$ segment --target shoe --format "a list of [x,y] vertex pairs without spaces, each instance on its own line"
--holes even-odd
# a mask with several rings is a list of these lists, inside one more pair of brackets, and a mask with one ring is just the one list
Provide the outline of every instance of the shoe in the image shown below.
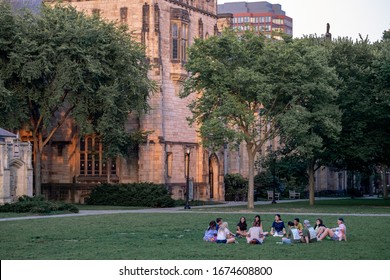
[[239,243],[236,239],[234,243],[237,244]]

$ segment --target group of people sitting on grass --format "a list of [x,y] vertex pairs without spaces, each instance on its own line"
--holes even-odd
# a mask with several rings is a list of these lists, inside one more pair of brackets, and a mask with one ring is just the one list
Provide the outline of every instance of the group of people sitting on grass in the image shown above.
[[325,238],[338,241],[347,240],[346,235],[346,227],[343,218],[339,218],[337,221],[338,226],[334,228],[327,228],[323,223],[322,219],[317,218],[314,227],[312,227],[309,220],[304,220],[303,225],[300,222],[299,218],[295,218],[294,220],[287,223],[287,229],[279,214],[276,214],[274,222],[272,224],[270,232],[263,231],[262,223],[260,215],[255,216],[252,225],[249,229],[245,217],[241,217],[237,225],[235,234],[228,229],[228,223],[219,218],[210,222],[209,226],[205,232],[203,239],[208,242],[223,243],[238,243],[236,238],[245,238],[247,243],[252,244],[262,244],[267,236],[282,237],[282,241],[277,243],[285,244],[300,243],[309,243],[322,240]]

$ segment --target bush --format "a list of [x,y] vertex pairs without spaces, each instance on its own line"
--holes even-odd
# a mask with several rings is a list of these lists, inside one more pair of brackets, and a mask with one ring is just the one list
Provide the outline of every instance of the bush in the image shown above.
[[254,177],[254,181],[255,201],[259,198],[267,198],[267,190],[271,190],[273,186],[273,177],[271,173],[267,172],[261,172]]
[[162,185],[145,182],[143,183],[121,184],[102,184],[93,189],[87,201],[87,204],[94,205],[114,205],[121,206],[156,207],[175,207],[175,202],[171,197],[166,187]]
[[48,213],[60,211],[65,211],[69,212],[78,213],[79,209],[76,206],[62,202],[50,201],[46,201],[43,196],[38,196],[30,197],[25,195],[18,198],[18,201],[11,203],[7,203],[0,206],[0,212],[5,212],[28,213],[26,212],[35,213]]
[[248,191],[248,180],[244,178],[241,174],[227,174],[224,179],[225,189],[225,200],[228,201],[238,201],[246,200]]

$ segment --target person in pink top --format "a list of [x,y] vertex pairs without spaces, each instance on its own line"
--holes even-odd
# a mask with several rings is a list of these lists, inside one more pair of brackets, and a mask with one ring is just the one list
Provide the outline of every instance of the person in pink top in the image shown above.
[[338,227],[336,228],[326,228],[324,231],[317,239],[319,241],[323,240],[326,236],[328,236],[333,240],[340,241],[345,240],[343,241],[347,241],[346,234],[346,227],[344,223],[344,219],[343,218],[339,218],[337,222],[338,223]]

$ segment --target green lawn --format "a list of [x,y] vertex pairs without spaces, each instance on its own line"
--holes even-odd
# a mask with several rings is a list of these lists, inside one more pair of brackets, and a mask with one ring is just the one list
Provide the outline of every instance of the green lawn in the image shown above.
[[[316,200],[314,206],[310,206],[308,201],[284,202],[283,201],[275,204],[268,203],[255,206],[254,212],[260,212],[264,213],[268,212],[279,213],[332,213],[355,214],[375,214],[379,213],[386,214],[390,214],[390,200],[376,199],[336,199],[334,200]],[[198,209],[197,211],[224,211],[228,212],[235,211],[249,212],[246,206],[235,206],[237,207],[209,208]]]
[[[275,243],[281,238],[268,237],[263,245],[247,245],[243,239],[239,239],[239,244],[213,244],[202,241],[203,233],[209,221],[220,216],[229,223],[232,230],[242,214],[239,208],[236,213],[222,213],[216,214],[207,209],[208,213],[192,210],[187,213],[161,213],[153,214],[139,213],[41,219],[0,222],[0,260],[13,259],[54,259],[61,260],[72,259],[105,260],[138,259],[147,260],[160,259],[164,260],[175,259],[258,259],[277,260],[290,259],[309,260],[323,259],[332,260],[336,259],[365,260],[375,259],[390,260],[390,236],[386,233],[390,232],[390,217],[360,216],[344,216],[347,227],[348,242],[336,242],[327,240],[311,244],[280,245]],[[266,206],[272,214],[278,212],[291,213],[282,215],[284,221],[292,220],[297,214],[296,209],[310,210],[314,211],[317,207],[309,207],[295,203]],[[376,202],[368,202],[363,206],[351,205],[357,209],[366,209],[368,213],[383,213],[388,207],[386,203],[382,205],[381,199]],[[337,210],[347,207],[342,200],[339,205],[322,205],[321,212],[331,213],[334,209],[338,213],[345,213]],[[265,229],[270,228],[274,214],[261,215]],[[327,226],[335,226],[337,217],[328,215],[321,215]],[[318,214],[298,216],[301,220],[308,219],[313,223]],[[244,214],[250,222],[255,214]],[[263,212],[263,205],[256,209]],[[218,207],[218,212],[224,209]]]

